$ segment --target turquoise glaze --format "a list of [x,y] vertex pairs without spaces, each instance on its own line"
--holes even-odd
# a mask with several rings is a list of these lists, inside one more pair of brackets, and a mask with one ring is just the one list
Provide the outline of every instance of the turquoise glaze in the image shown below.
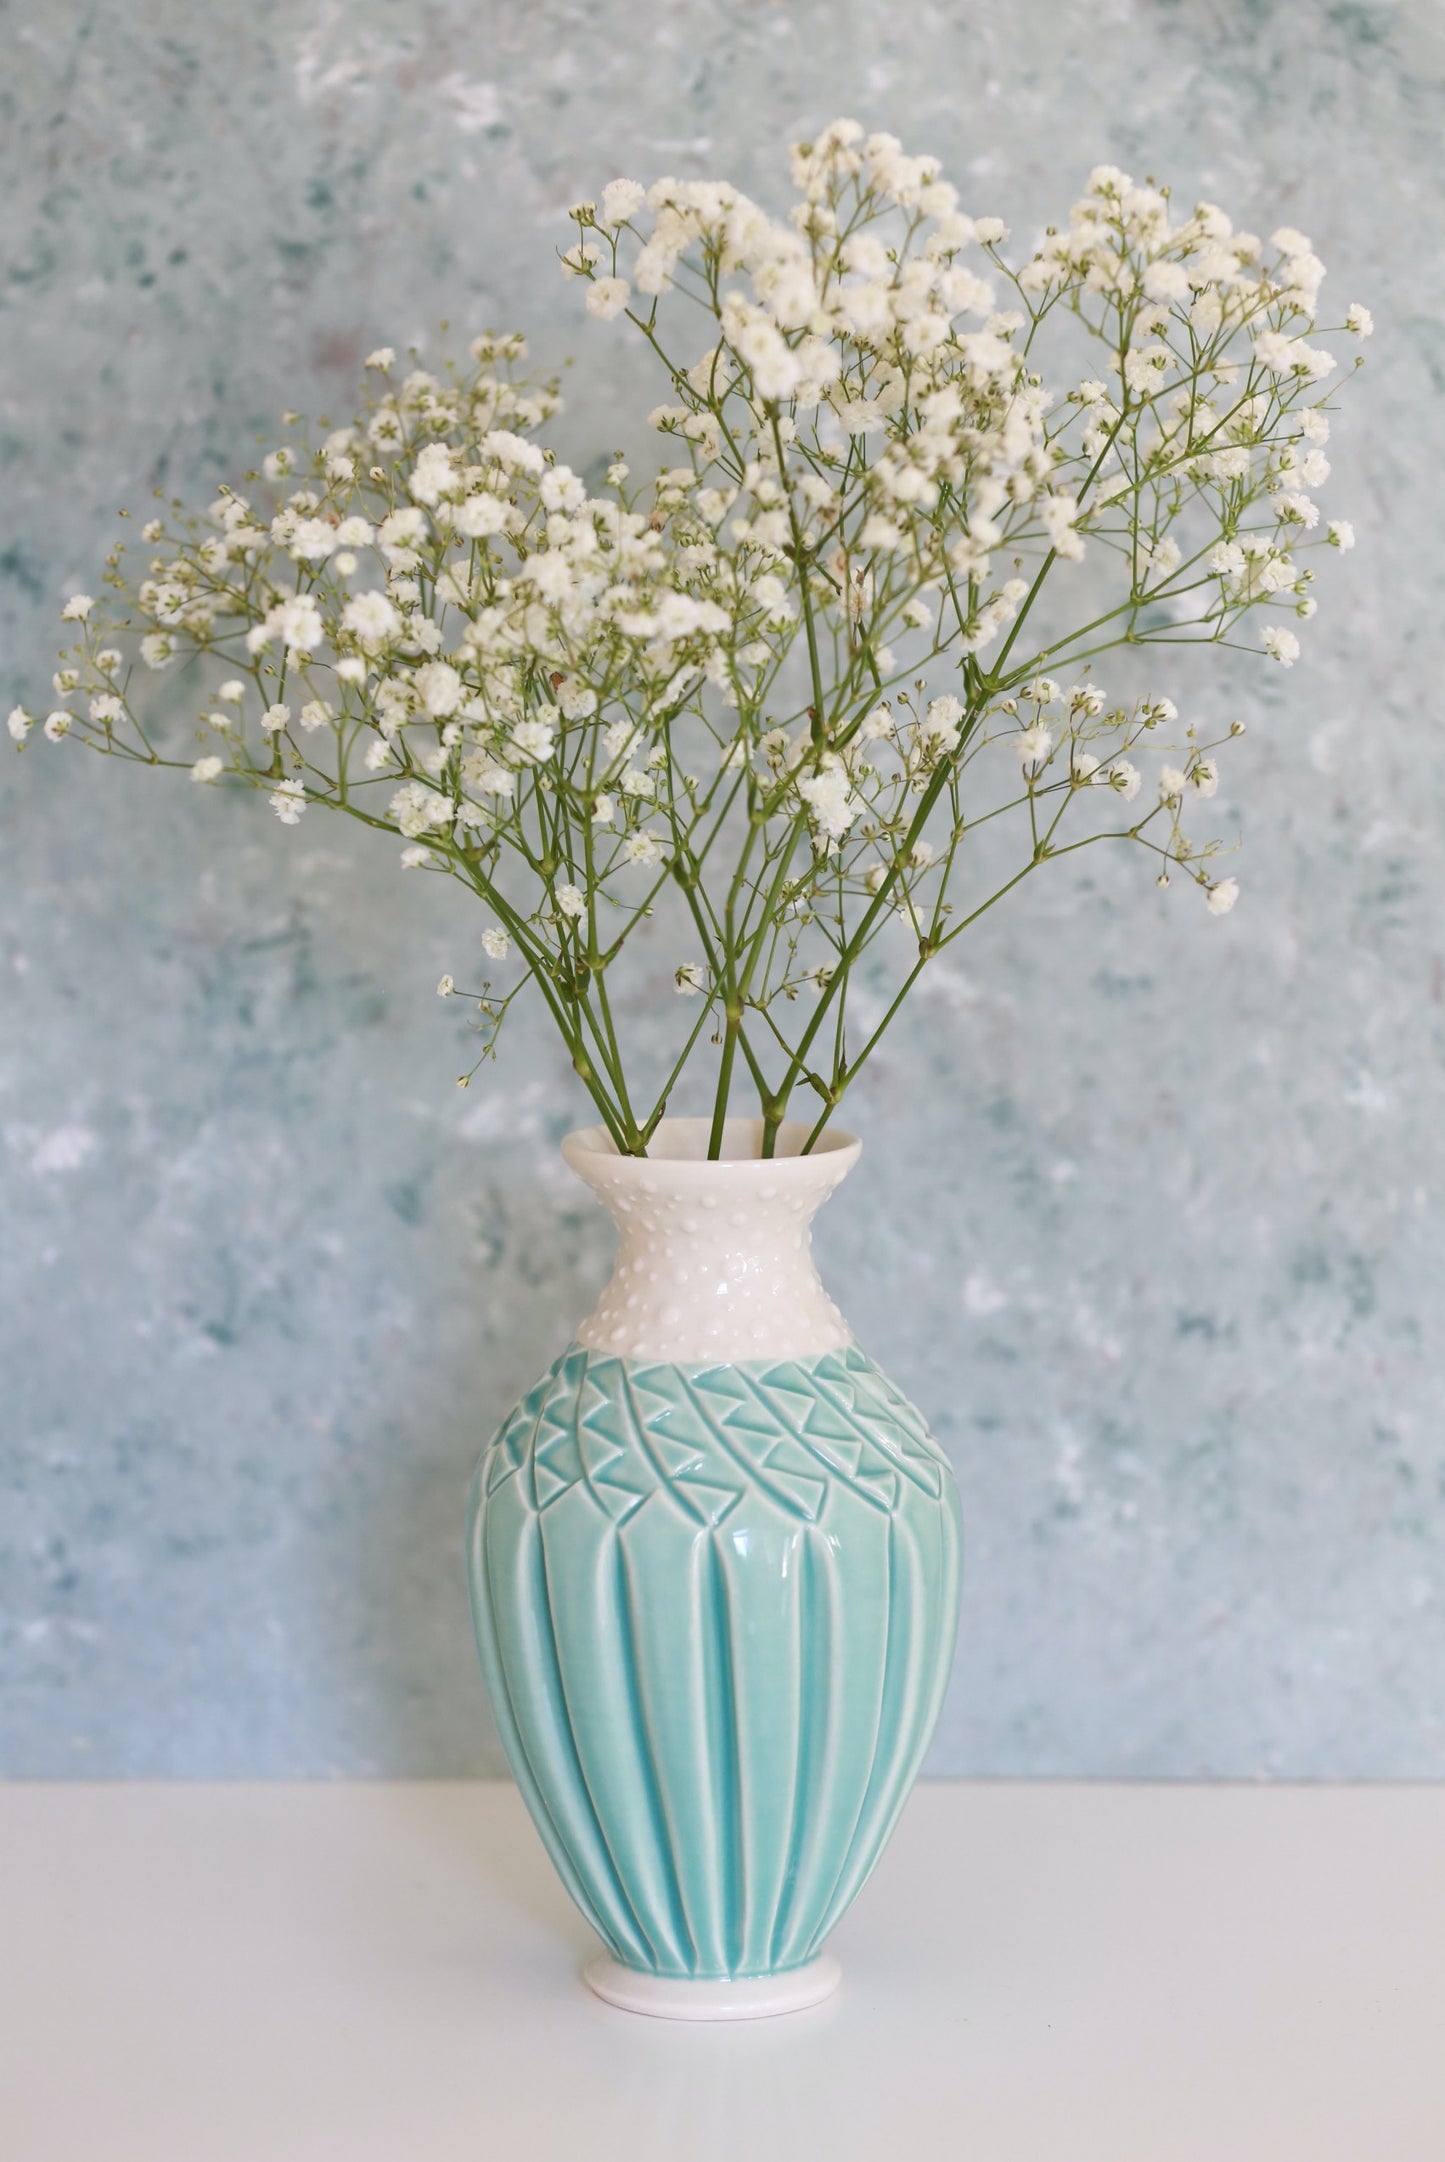
[[960,1510],[949,1462],[915,1410],[856,1346],[793,1360],[673,1365],[571,1346],[507,1419],[479,1463],[470,1506],[469,1581],[480,1659],[512,1769],[563,1882],[618,1961],[656,1976],[701,1979],[765,1976],[810,1962],[875,1865],[915,1777],[939,1710],[954,1646],[960,1574]]

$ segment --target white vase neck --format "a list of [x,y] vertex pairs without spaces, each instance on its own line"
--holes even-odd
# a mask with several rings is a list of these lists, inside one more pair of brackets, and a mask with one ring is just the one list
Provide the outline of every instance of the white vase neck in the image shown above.
[[851,1331],[819,1281],[811,1250],[811,1219],[856,1161],[862,1146],[853,1136],[825,1131],[812,1154],[798,1154],[809,1128],[800,1122],[782,1125],[775,1157],[761,1158],[762,1121],[727,1120],[722,1158],[707,1160],[709,1120],[674,1118],[658,1125],[645,1158],[621,1156],[603,1126],[579,1130],[563,1141],[564,1157],[614,1217],[621,1243],[614,1270],[596,1309],[575,1333],[581,1346],[626,1357],[678,1363],[803,1358],[842,1348],[852,1341]]

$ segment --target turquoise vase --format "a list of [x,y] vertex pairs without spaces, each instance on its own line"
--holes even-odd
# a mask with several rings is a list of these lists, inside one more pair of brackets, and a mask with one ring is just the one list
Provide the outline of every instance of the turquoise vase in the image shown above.
[[859,1153],[846,1135],[810,1156],[758,1157],[752,1122],[730,1122],[727,1160],[704,1162],[705,1122],[668,1121],[647,1160],[618,1157],[599,1128],[569,1138],[567,1156],[617,1216],[623,1251],[598,1311],[504,1423],[480,1461],[470,1503],[470,1585],[480,1659],[511,1768],[561,1878],[608,1950],[587,1977],[612,2002],[675,2017],[740,2017],[815,2003],[838,1978],[821,1948],[878,1859],[912,1783],[936,1721],[954,1646],[959,1582],[959,1505],[949,1463],[915,1410],[853,1342],[811,1265],[809,1218]]

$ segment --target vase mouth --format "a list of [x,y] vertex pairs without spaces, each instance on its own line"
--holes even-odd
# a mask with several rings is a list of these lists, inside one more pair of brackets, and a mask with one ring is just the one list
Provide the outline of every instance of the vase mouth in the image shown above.
[[825,1158],[834,1178],[852,1167],[862,1150],[858,1136],[830,1127],[824,1130],[806,1156],[801,1151],[813,1128],[806,1120],[786,1120],[778,1127],[775,1154],[767,1159],[761,1154],[765,1122],[760,1118],[728,1118],[724,1124],[721,1156],[708,1156],[713,1121],[704,1117],[663,1118],[649,1139],[646,1157],[623,1155],[605,1126],[599,1124],[572,1131],[561,1144],[564,1157],[582,1176],[605,1165],[610,1181],[634,1173],[642,1178],[656,1165],[685,1166],[701,1177],[807,1178]]

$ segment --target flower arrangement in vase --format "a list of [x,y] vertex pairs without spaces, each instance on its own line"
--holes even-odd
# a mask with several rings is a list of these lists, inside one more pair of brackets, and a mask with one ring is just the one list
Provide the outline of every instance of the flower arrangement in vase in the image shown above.
[[[173,506],[143,526],[144,567],[114,551],[104,606],[78,595],[44,733],[215,787],[261,791],[286,827],[327,808],[401,839],[403,866],[459,881],[483,910],[440,994],[471,1004],[479,1068],[522,994],[544,1001],[597,1116],[564,1151],[619,1224],[620,1258],[597,1309],[484,1451],[472,1496],[470,1555],[476,1637],[509,1759],[559,1872],[608,1947],[588,1978],[615,2003],[683,2018],[749,2016],[814,2003],[837,1979],[823,1944],[883,1847],[928,1743],[950,1664],[958,1601],[959,1516],[950,1467],[919,1416],[858,1347],[811,1266],[808,1221],[858,1154],[833,1117],[924,970],[1025,879],[1087,848],[1123,844],[1222,916],[1239,894],[1220,839],[1195,835],[1242,719],[1203,734],[1157,685],[1116,702],[1092,673],[1108,650],[1246,644],[1288,669],[1314,606],[1312,552],[1353,545],[1347,522],[1319,523],[1335,354],[1312,343],[1323,265],[1292,228],[1262,242],[1205,202],[1176,217],[1168,191],[1100,166],[1065,225],[1016,258],[998,219],[966,215],[935,161],[841,121],[791,152],[797,203],[780,222],[726,183],[617,181],[576,209],[563,263],[593,316],[627,327],[656,367],[658,455],[639,479],[617,455],[593,487],[544,444],[560,399],[514,334],[476,338],[468,365],[406,371],[379,349],[360,417],[313,443],[299,430],[198,518]],[[618,1023],[617,986],[666,939],[678,1019],[665,1069],[643,1073]],[[207,671],[196,756],[154,742],[139,684],[183,660]],[[1356,305],[1335,329],[1361,339],[1373,326]],[[17,706],[9,732],[23,746],[36,723]]]

